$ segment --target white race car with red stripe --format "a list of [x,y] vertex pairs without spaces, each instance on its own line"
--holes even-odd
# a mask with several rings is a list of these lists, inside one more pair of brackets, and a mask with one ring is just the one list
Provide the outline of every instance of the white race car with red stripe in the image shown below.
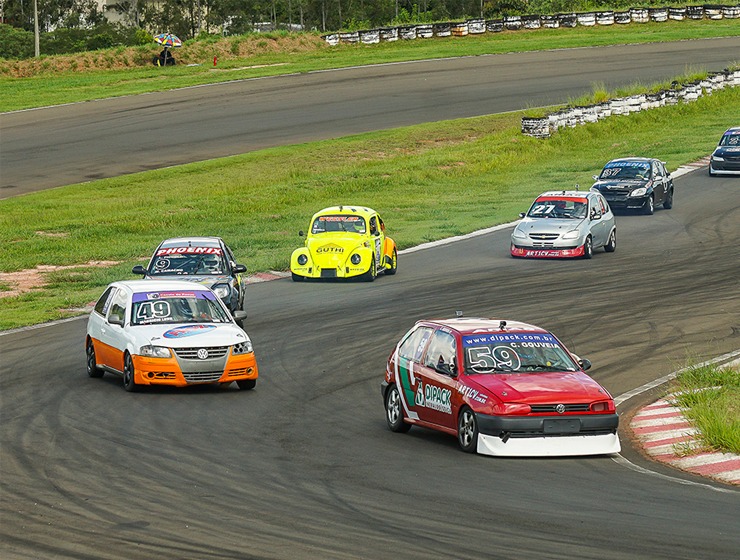
[[232,315],[218,296],[207,287],[186,281],[156,281],[137,280],[111,283],[96,304],[88,322],[86,341],[87,370],[90,377],[102,377],[106,371],[122,376],[126,391],[134,391],[145,385],[183,386],[207,383],[229,384],[235,381],[241,389],[254,389],[258,375],[258,369],[252,345],[247,333],[235,323],[246,316],[245,312],[237,311]]

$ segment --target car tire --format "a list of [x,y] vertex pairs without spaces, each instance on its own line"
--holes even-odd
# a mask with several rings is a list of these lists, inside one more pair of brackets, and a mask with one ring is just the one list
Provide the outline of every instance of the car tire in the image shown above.
[[304,279],[304,277],[291,272],[291,277],[294,282],[302,282]]
[[385,270],[385,274],[388,275],[395,275],[397,271],[397,250],[394,248],[392,255],[391,262],[391,267]]
[[247,379],[243,380],[240,380],[236,381],[237,385],[238,386],[240,390],[251,390],[255,388],[256,384],[256,379]]
[[373,282],[375,279],[377,274],[376,269],[376,265],[374,257],[371,262],[370,269],[365,273],[362,276],[363,281],[369,282]]
[[654,203],[653,198],[654,197],[650,196],[645,203],[643,207],[643,213],[646,215],[653,215],[654,213]]
[[609,252],[610,253],[615,251],[616,247],[617,240],[616,237],[616,229],[613,229],[610,235],[607,243],[604,247],[605,252]]
[[668,210],[672,208],[673,206],[673,198],[674,192],[672,188],[667,192],[667,193],[662,205],[664,209]]
[[593,255],[593,242],[591,237],[592,236],[588,235],[584,243],[584,251],[583,258],[586,259],[591,259]]
[[135,377],[135,370],[132,359],[130,354],[126,353],[124,357],[123,382],[124,389],[128,392],[137,392],[140,387],[136,384]]
[[385,401],[386,419],[389,428],[392,432],[403,433],[410,431],[411,425],[404,422],[403,415],[403,409],[400,394],[396,385],[392,385],[386,393]]
[[96,358],[95,352],[94,345],[91,339],[87,339],[86,352],[87,372],[89,377],[94,378],[99,378],[104,375],[104,371],[98,368]]
[[463,407],[460,411],[458,418],[458,442],[462,450],[467,453],[475,453],[477,450],[477,444],[479,432],[475,413],[469,407]]

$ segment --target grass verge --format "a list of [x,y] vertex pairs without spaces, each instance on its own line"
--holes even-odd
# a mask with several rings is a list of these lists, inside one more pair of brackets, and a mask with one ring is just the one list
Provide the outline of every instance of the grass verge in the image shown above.
[[[150,65],[151,56],[160,50],[158,46],[125,49],[119,48],[67,56],[53,56],[24,61],[0,60],[0,112],[171,89],[196,85],[292,73],[299,73],[336,68],[403,61],[592,46],[660,42],[739,35],[736,20],[700,20],[642,24],[511,31],[476,36],[424,39],[367,45],[341,45],[329,48],[319,37],[310,34],[236,37],[214,42],[190,41],[175,53],[181,64],[174,67],[161,68]],[[213,56],[218,56],[218,67],[213,67]]]
[[[0,272],[24,271],[41,265],[74,266],[44,275],[48,284],[21,295],[0,297],[0,329],[8,329],[79,314],[79,308],[96,299],[109,281],[131,277],[131,265],[144,261],[162,238],[184,235],[219,235],[226,239],[251,272],[288,269],[290,252],[302,243],[296,232],[307,227],[311,214],[322,207],[341,203],[367,205],[380,211],[400,249],[514,220],[542,190],[592,184],[592,176],[611,158],[636,154],[662,158],[671,170],[710,153],[724,129],[740,121],[740,88],[729,88],[690,103],[606,119],[597,123],[561,131],[549,140],[538,140],[520,134],[521,112],[429,124],[259,152],[59,188],[0,201]],[[89,266],[93,261],[116,261],[122,264],[105,267]]]
[[700,430],[700,438],[705,447],[712,450],[740,454],[740,371],[736,368],[721,368],[711,366],[692,367],[679,374],[672,390],[679,392],[677,400],[685,415]]

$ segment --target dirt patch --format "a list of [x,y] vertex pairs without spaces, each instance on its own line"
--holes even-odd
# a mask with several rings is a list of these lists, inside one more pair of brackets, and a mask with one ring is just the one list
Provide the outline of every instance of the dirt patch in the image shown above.
[[120,264],[120,261],[90,261],[86,263],[78,265],[57,266],[51,265],[40,265],[33,269],[29,269],[15,272],[0,273],[0,285],[6,285],[11,288],[8,290],[0,290],[0,298],[11,297],[17,296],[45,286],[46,282],[45,274],[52,272],[63,270],[76,269],[88,267],[108,267]]

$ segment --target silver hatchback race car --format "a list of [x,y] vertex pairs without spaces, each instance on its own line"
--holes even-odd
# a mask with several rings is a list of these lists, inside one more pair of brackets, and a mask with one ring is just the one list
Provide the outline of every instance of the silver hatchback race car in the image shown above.
[[511,256],[516,257],[543,258],[561,258],[580,257],[588,259],[592,257],[594,249],[603,247],[606,252],[613,252],[616,248],[616,223],[614,215],[603,195],[596,191],[550,191],[538,196],[527,213],[520,214],[521,220],[515,228],[511,237]]

